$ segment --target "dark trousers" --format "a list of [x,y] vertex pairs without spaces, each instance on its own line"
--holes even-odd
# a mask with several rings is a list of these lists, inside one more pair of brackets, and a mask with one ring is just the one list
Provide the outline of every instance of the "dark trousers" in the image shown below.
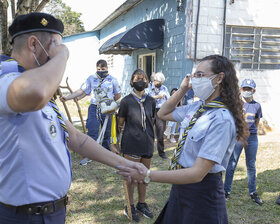
[[[161,119],[157,116],[157,113],[156,113],[155,122],[155,128],[157,140],[157,147],[158,153],[160,156],[164,154],[164,132],[166,128],[166,121]],[[155,109],[157,110],[155,111],[158,112],[159,109]]]
[[[99,132],[101,129],[102,128],[100,119],[97,116],[97,106],[92,104],[91,104],[88,109],[88,116],[87,120],[86,127],[88,130],[88,131],[87,135],[94,139],[95,140],[97,140]],[[111,118],[109,115],[109,118],[103,140],[102,146],[109,150],[110,150],[111,134]],[[101,114],[102,123],[103,122],[104,122],[106,115],[107,114]]]
[[65,223],[66,209],[67,208],[63,208],[51,214],[39,215],[30,215],[17,212],[16,209],[14,209],[8,208],[1,204],[0,205],[0,223],[3,224],[63,224]]

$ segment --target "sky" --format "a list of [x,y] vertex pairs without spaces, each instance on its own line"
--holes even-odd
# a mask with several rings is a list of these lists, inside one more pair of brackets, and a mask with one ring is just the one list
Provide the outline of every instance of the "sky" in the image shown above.
[[82,13],[81,20],[83,21],[84,25],[86,31],[89,31],[96,27],[98,24],[108,16],[116,9],[127,0],[63,0],[63,1],[66,5],[71,7],[72,11],[74,11]]

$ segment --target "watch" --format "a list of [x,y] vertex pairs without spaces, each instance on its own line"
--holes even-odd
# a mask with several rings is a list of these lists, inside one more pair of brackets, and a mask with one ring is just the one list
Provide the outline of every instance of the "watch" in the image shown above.
[[150,172],[151,172],[149,168],[144,179],[144,183],[148,184],[150,181]]

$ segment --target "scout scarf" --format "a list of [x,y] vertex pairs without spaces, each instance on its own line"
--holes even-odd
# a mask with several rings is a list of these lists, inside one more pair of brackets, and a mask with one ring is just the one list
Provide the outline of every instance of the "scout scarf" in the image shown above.
[[220,97],[217,98],[205,105],[201,104],[200,107],[193,116],[188,126],[185,128],[184,133],[175,150],[174,151],[172,158],[170,162],[169,170],[172,170],[181,168],[180,164],[177,162],[181,154],[182,150],[182,148],[185,142],[189,132],[195,124],[199,117],[207,110],[214,108],[226,108],[226,106],[220,101]]
[[147,95],[148,94],[143,94],[143,97],[142,95],[141,100],[137,95],[134,91],[134,89],[131,93],[134,97],[140,106],[141,112],[141,122],[143,130],[144,132],[146,129],[146,116],[144,107],[143,103],[145,102]]
[[[25,69],[12,58],[4,55],[1,55],[1,71],[0,76],[13,72],[19,72],[21,73],[25,71]],[[65,123],[63,119],[55,101],[53,97],[52,97],[50,101],[49,101],[53,109],[56,113],[59,120],[60,125],[64,132],[64,134],[66,141],[69,141],[69,134],[65,125]]]

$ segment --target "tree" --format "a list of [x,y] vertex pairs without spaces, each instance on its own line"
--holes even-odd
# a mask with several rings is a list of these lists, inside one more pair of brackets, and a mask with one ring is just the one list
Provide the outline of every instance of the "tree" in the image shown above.
[[11,45],[9,44],[8,25],[9,27],[8,20],[8,9],[11,9],[12,20],[16,17],[16,16],[32,12],[41,12],[45,7],[44,11],[52,14],[56,17],[61,19],[64,23],[65,29],[64,35],[69,35],[75,33],[84,31],[84,27],[82,22],[80,19],[81,13],[73,12],[70,7],[66,6],[61,0],[17,0],[17,3],[15,5],[15,0],[0,0],[0,54],[10,55],[11,49]]

